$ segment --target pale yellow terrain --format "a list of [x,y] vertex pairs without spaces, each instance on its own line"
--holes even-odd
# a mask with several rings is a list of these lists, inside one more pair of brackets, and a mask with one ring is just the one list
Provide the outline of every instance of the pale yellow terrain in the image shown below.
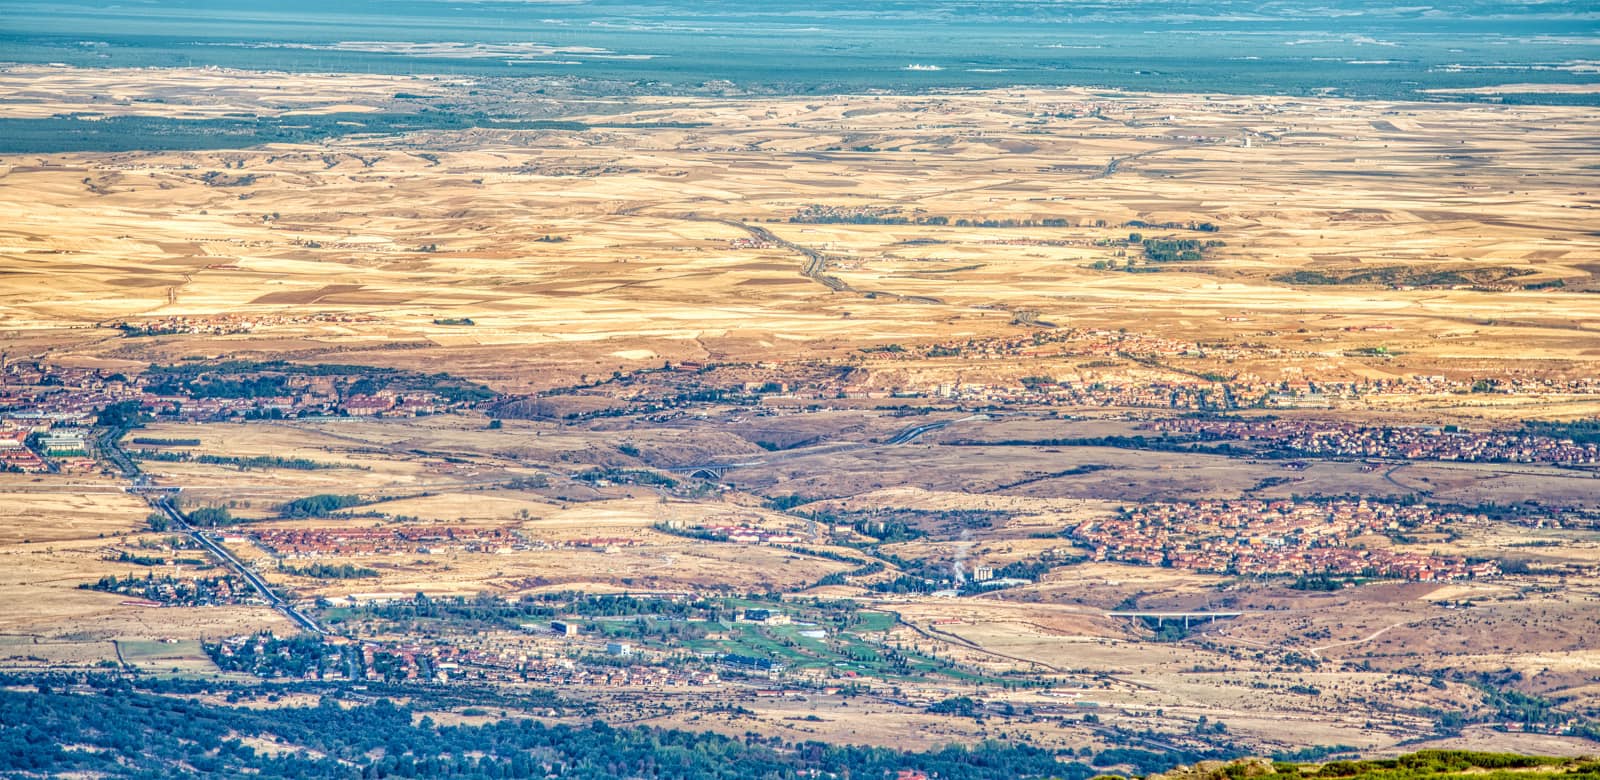
[[[1062,326],[1132,329],[1171,337],[1268,345],[1309,370],[1321,360],[1361,373],[1338,351],[1379,345],[1408,356],[1394,375],[1450,361],[1542,361],[1574,375],[1593,368],[1600,320],[1588,290],[1600,261],[1593,216],[1592,108],[1352,102],[1099,94],[1068,91],[797,99],[639,99],[594,121],[707,123],[703,126],[421,133],[400,139],[341,138],[321,145],[215,152],[13,156],[0,167],[0,257],[14,270],[0,290],[0,308],[13,331],[81,326],[128,318],[345,314],[368,321],[263,324],[247,335],[96,345],[99,358],[145,362],[209,355],[365,353],[368,360],[413,367],[436,362],[508,389],[671,359],[825,354],[835,345],[1009,332],[1018,313]],[[1294,287],[1275,278],[1302,269],[1341,273],[1390,267],[1512,275],[1505,289],[1388,289],[1378,284]],[[966,228],[953,226],[788,224],[788,218],[807,204],[898,209],[905,218],[1068,220],[1074,227]],[[1093,269],[1128,251],[1099,243],[1129,234],[1225,241],[1201,262],[1164,264],[1156,274]],[[844,293],[802,276],[807,259],[784,247],[742,247],[743,222],[825,255],[824,271]],[[1215,223],[1216,233],[1122,226],[1130,221]],[[1567,288],[1523,292],[1510,287],[1559,280]],[[471,317],[472,327],[433,324],[448,317]],[[200,180],[208,170],[226,173],[221,187]],[[51,78],[117,79],[67,71]],[[340,88],[377,89],[354,76]],[[413,80],[447,92],[457,85]]]
[[[195,640],[263,629],[287,630],[288,622],[266,606],[191,607],[153,608],[123,604],[125,596],[79,589],[105,576],[143,576],[150,568],[114,560],[118,551],[147,552],[137,546],[140,540],[158,542],[164,535],[144,533],[149,506],[115,486],[83,485],[80,477],[27,477],[4,475],[0,506],[5,506],[4,537],[0,537],[0,601],[10,606],[0,610],[0,668],[82,667],[117,660],[114,642],[133,640]],[[161,567],[160,575],[215,576],[222,571],[199,572],[191,566]]]

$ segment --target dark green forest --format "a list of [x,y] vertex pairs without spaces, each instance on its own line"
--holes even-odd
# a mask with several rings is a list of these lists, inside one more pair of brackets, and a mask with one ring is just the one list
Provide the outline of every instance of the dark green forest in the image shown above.
[[[446,776],[464,778],[552,777],[582,779],[642,778],[779,779],[810,777],[892,778],[900,769],[917,769],[947,780],[991,780],[1050,777],[1083,780],[1095,773],[1083,764],[1058,761],[1053,753],[1038,748],[995,744],[926,752],[785,742],[754,736],[740,738],[654,728],[614,728],[601,723],[547,726],[533,720],[506,720],[482,726],[442,726],[386,699],[348,708],[326,698],[318,706],[257,709],[213,705],[120,687],[55,689],[46,684],[37,691],[0,690],[0,774],[45,776],[81,772],[140,778],[223,776],[366,778]],[[252,749],[241,737],[263,738],[277,743],[271,752]]]
[[[944,780],[1088,779],[1098,771],[1037,747],[996,743],[919,752],[884,748],[788,742],[751,733],[738,737],[646,727],[615,728],[602,722],[548,725],[530,719],[508,719],[477,726],[444,726],[405,705],[380,697],[353,706],[324,697],[318,705],[259,709],[214,704],[138,690],[125,679],[93,677],[9,678],[0,690],[0,774],[8,776],[56,776],[71,773],[140,778],[223,776],[366,778],[411,777],[509,778],[513,777],[786,780],[793,778],[887,778],[910,768]],[[1278,777],[1284,780],[1539,780],[1600,778],[1600,761],[1435,750],[1390,759],[1312,764],[1250,760],[1184,774],[1202,780]],[[1132,762],[1146,772],[1162,767],[1160,754]],[[273,750],[258,750],[245,740],[272,742]]]
[[493,117],[481,114],[427,111],[407,114],[345,114],[231,117],[210,119],[187,119],[145,116],[90,117],[67,115],[45,118],[0,118],[0,154],[141,151],[187,151],[243,148],[270,143],[312,143],[349,135],[394,135],[429,130],[456,130],[463,129],[581,131],[597,127],[625,127],[629,125],[593,124],[556,120],[526,120]]

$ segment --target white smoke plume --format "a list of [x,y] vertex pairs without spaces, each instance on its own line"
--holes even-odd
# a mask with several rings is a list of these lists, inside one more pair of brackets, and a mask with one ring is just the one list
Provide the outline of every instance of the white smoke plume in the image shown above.
[[961,588],[966,582],[965,563],[970,553],[972,545],[969,531],[963,530],[960,543],[956,549],[956,554],[952,569],[956,587]]

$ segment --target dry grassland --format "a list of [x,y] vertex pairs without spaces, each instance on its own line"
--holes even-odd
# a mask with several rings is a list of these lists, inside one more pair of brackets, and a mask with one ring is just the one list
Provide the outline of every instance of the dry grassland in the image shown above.
[[[110,641],[124,639],[198,639],[268,628],[283,629],[286,624],[278,614],[264,607],[149,608],[122,604],[128,597],[79,589],[78,585],[93,582],[107,575],[143,575],[149,568],[113,560],[119,550],[141,551],[135,546],[141,539],[158,540],[162,535],[142,534],[150,507],[131,495],[106,487],[90,493],[75,483],[82,478],[54,477],[28,478],[6,475],[7,491],[0,498],[18,522],[7,523],[0,541],[0,605],[0,632],[5,650],[0,665],[82,666],[116,658]],[[178,576],[209,576],[220,572],[198,572],[191,566],[177,568]],[[172,568],[162,568],[160,574],[174,573]]]
[[[1061,325],[1134,329],[1183,338],[1259,343],[1305,354],[1383,345],[1417,365],[1459,360],[1558,361],[1575,371],[1591,364],[1598,320],[1590,300],[1600,243],[1590,232],[1594,109],[1126,95],[1103,97],[1068,90],[909,97],[637,101],[613,122],[709,122],[706,127],[438,133],[226,152],[33,155],[6,160],[0,251],[12,267],[0,303],[16,327],[47,328],[142,316],[295,313],[362,313],[373,322],[264,324],[249,335],[98,344],[90,352],[137,362],[216,354],[359,352],[364,360],[407,367],[438,364],[510,389],[671,359],[776,357],[858,343],[1004,332],[1018,310]],[[1129,220],[1215,223],[1217,234],[1142,227],[1131,232],[1226,241],[1205,260],[1137,274],[1088,267],[1121,251],[1095,242],[1127,236]],[[1301,270],[1342,274],[1387,267],[1514,275],[1515,284],[1564,280],[1566,290],[1389,289],[1374,284],[1298,287],[1274,279]],[[903,225],[799,225],[782,222],[806,204],[899,209],[900,216],[1071,221],[1076,227],[1014,229]],[[784,247],[736,247],[745,220],[828,256],[827,273],[876,298],[832,291],[799,275],[804,258]],[[228,161],[255,181],[240,187],[209,187],[200,176]],[[57,79],[116,79],[127,74],[67,72]],[[473,327],[433,325],[444,317],[471,317]],[[380,87],[356,78],[343,89],[372,92]]]

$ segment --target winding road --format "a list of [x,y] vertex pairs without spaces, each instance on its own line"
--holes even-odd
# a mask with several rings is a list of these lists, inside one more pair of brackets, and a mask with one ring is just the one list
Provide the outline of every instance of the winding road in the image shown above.
[[1420,621],[1402,621],[1384,627],[1365,637],[1332,643],[1316,647],[1308,648],[1308,652],[1316,659],[1323,660],[1321,651],[1337,647],[1356,645],[1376,640],[1388,631]]

